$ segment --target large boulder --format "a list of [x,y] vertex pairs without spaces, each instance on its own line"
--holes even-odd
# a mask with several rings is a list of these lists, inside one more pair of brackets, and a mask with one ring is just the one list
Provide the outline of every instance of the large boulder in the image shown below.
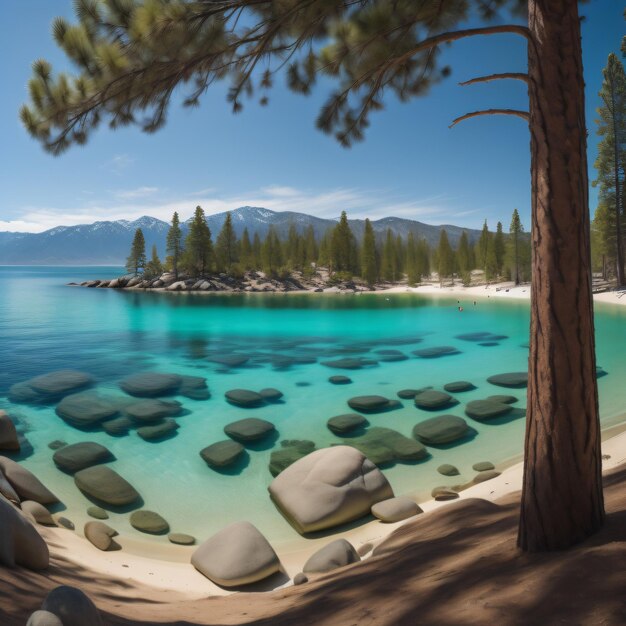
[[124,479],[116,472],[107,466],[98,465],[77,472],[74,476],[74,480],[77,487],[88,496],[107,504],[115,506],[122,506],[131,504],[135,502],[140,498],[139,494],[132,485]]
[[303,573],[324,573],[357,562],[361,560],[358,554],[352,545],[346,539],[338,539],[333,541],[314,553],[304,564],[303,569]]
[[528,378],[528,372],[509,372],[488,377],[488,382],[494,385],[510,388],[523,388],[527,386]]
[[179,394],[193,400],[205,400],[210,399],[211,395],[204,377],[189,376],[185,375],[181,377],[182,383],[178,391]]
[[22,502],[21,503],[21,509],[24,514],[32,516],[36,523],[48,526],[57,526],[47,508],[36,502],[27,500]]
[[257,528],[248,522],[236,522],[223,529],[201,544],[194,552],[191,558],[191,563],[195,568],[212,581],[219,585],[226,587],[231,587],[253,583],[266,578],[278,572],[280,568],[280,562],[275,552],[265,537],[259,532]]
[[63,419],[71,425],[78,428],[92,428],[102,422],[115,416],[118,412],[118,406],[111,400],[102,397],[93,392],[81,392],[64,397],[56,408],[56,413]]
[[328,381],[332,384],[338,385],[351,384],[352,380],[348,377],[343,375],[333,375],[328,378]]
[[13,451],[17,451],[20,449],[20,445],[16,429],[14,423],[5,411],[0,410],[0,450]]
[[181,414],[183,410],[181,403],[176,401],[166,401],[155,399],[146,399],[131,404],[125,408],[125,413],[138,422],[143,423],[155,422],[167,417],[173,417]]
[[245,408],[252,408],[262,406],[267,401],[258,393],[250,390],[242,389],[231,389],[224,394],[229,403]]
[[19,505],[21,499],[20,498],[15,490],[0,470],[0,495],[10,502],[14,503]]
[[486,421],[505,415],[513,410],[513,407],[509,404],[492,400],[475,400],[470,402],[466,406],[465,411],[468,416],[478,421]]
[[112,436],[121,436],[127,434],[132,425],[132,421],[128,417],[123,416],[108,420],[102,423],[102,429],[108,434]]
[[276,477],[269,486],[269,491],[273,500],[287,518],[300,533],[308,533],[329,528],[349,522],[369,514],[372,505],[379,501],[393,497],[393,491],[387,480],[380,470],[358,450],[348,446],[336,446],[315,451],[289,466]]
[[377,413],[387,411],[399,407],[400,403],[395,400],[391,400],[383,396],[377,395],[368,395],[364,396],[359,396],[348,399],[348,404],[353,410],[365,413]]
[[461,380],[451,382],[444,385],[444,390],[451,393],[456,393],[470,391],[476,389],[476,386],[472,383],[468,381]]
[[52,590],[45,599],[42,605],[42,610],[51,612],[58,617],[64,626],[102,626],[102,621],[97,609],[89,597],[80,590],[76,588],[68,586],[59,586]]
[[59,501],[57,497],[41,483],[37,477],[18,463],[0,455],[0,469],[21,500],[32,500],[44,505],[53,504]]
[[379,502],[372,506],[371,512],[374,517],[385,523],[392,523],[400,521],[416,515],[423,512],[416,502],[409,498],[401,496]]
[[233,464],[242,456],[245,451],[244,447],[240,443],[230,440],[225,440],[209,445],[200,451],[200,455],[207,464],[211,467],[215,467],[219,468],[228,466]]
[[469,426],[463,418],[451,415],[442,415],[425,420],[417,424],[413,429],[413,436],[422,443],[426,445],[441,445],[450,443],[463,438],[469,433]]
[[413,351],[414,355],[420,358],[438,358],[444,356],[454,355],[459,353],[459,350],[454,347],[450,346],[436,346],[428,348],[420,349]]
[[105,447],[95,442],[79,442],[81,443],[71,444],[58,449],[53,456],[53,460],[57,467],[69,473],[73,473],[91,466],[114,460],[113,454]]
[[173,436],[180,425],[174,420],[170,418],[166,418],[157,422],[137,428],[137,433],[143,440],[150,441],[158,440]]
[[224,427],[224,431],[226,435],[238,441],[245,442],[257,441],[266,437],[275,431],[275,427],[271,422],[257,418],[246,418],[229,424]]
[[408,356],[402,352],[398,350],[392,349],[381,349],[375,351],[376,357],[379,361],[386,362],[396,362],[406,360],[408,359]]
[[424,459],[428,456],[428,452],[422,444],[392,429],[381,427],[372,427],[362,435],[347,440],[345,444],[356,448],[361,452],[372,462],[377,465],[383,465],[398,461],[402,462],[419,461]]
[[416,407],[426,410],[440,410],[458,403],[455,399],[447,393],[435,390],[429,389],[421,392],[416,395],[414,400]]
[[83,372],[67,369],[69,370],[61,370],[42,375],[29,380],[26,384],[37,393],[48,399],[58,398],[80,389],[88,387],[94,382],[92,376]]
[[121,389],[130,395],[137,397],[155,397],[171,395],[177,392],[183,383],[183,378],[177,374],[152,372],[146,372],[129,376],[120,382]]
[[322,365],[330,368],[354,370],[377,365],[377,361],[372,359],[362,358],[345,358],[329,361],[321,362]]
[[34,570],[46,569],[49,564],[49,553],[47,544],[41,537],[31,522],[14,506],[0,496],[0,527],[2,531],[2,541],[0,541],[0,564],[10,568],[19,565]]
[[272,451],[270,456],[269,469],[270,473],[275,477],[292,464],[314,451],[316,447],[314,442],[309,440],[285,440],[281,442],[281,449]]

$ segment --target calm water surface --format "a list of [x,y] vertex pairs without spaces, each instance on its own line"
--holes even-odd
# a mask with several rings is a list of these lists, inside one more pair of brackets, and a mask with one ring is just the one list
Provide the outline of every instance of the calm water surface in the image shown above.
[[[272,479],[267,466],[272,449],[278,449],[282,439],[309,439],[319,447],[345,442],[325,428],[328,417],[352,411],[345,402],[352,396],[377,393],[395,399],[398,389],[431,386],[439,390],[447,382],[462,379],[473,382],[478,389],[457,395],[460,404],[444,412],[462,416],[465,402],[508,391],[486,383],[488,375],[526,369],[529,314],[527,301],[463,300],[464,312],[458,312],[456,299],[413,295],[196,295],[141,293],[67,287],[66,282],[119,276],[121,268],[0,267],[0,280],[4,290],[0,299],[0,405],[13,417],[29,442],[20,459],[63,499],[67,515],[79,526],[87,519],[85,509],[91,504],[75,486],[72,477],[56,469],[48,443],[58,438],[69,443],[91,440],[107,446],[117,457],[110,465],[139,490],[147,508],[158,511],[168,520],[173,531],[192,533],[202,540],[231,521],[248,518],[276,543],[297,536],[270,502],[266,488]],[[99,431],[85,433],[70,426],[55,414],[54,405],[33,406],[11,403],[6,396],[10,386],[40,374],[64,368],[82,369],[96,377],[98,391],[122,395],[117,383],[128,374],[147,371],[172,372],[206,377],[212,397],[201,402],[178,397],[186,409],[175,437],[155,443],[145,442],[134,432],[118,438]],[[524,419],[495,424],[479,423],[467,418],[478,434],[473,439],[446,449],[429,448],[430,459],[417,464],[399,464],[383,469],[397,494],[408,493],[425,498],[436,485],[461,483],[472,478],[471,464],[484,460],[500,463],[522,452]],[[596,305],[597,361],[609,374],[599,379],[602,419],[609,426],[626,413],[626,307]],[[219,473],[209,468],[198,454],[203,447],[225,438],[222,428],[231,421],[252,416],[272,421],[280,434],[276,442],[248,450],[248,460],[229,473]],[[225,402],[224,393],[233,388],[259,389],[274,386],[284,392],[284,402],[252,410],[235,407]],[[392,428],[410,437],[414,424],[438,414],[420,410],[405,400],[401,409],[367,417],[371,425]],[[378,349],[398,349],[411,358],[352,371],[330,369],[320,363],[342,356],[375,357]],[[228,369],[210,361],[211,356],[234,353],[252,354],[253,359],[244,367]],[[411,351],[437,345],[454,345],[461,353],[436,359],[419,359]],[[456,334],[484,331],[507,336],[493,347],[460,340]],[[140,535],[129,526],[127,514],[111,513],[111,525],[121,532]],[[325,356],[312,363],[287,365],[284,357],[319,355],[321,351],[338,357]],[[462,474],[449,481],[435,470],[443,462],[456,464]],[[352,385],[334,386],[326,380],[332,374],[347,374],[353,381]],[[519,400],[515,407],[525,407],[525,390],[512,390]],[[168,542],[164,536],[150,540]]]

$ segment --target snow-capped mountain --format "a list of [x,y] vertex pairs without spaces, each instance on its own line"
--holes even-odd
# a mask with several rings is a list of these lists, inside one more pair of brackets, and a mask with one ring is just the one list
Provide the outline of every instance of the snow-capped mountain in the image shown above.
[[[146,215],[135,220],[102,221],[74,226],[59,226],[40,233],[0,232],[0,265],[42,265],[123,264],[128,254],[135,229],[141,228],[145,237],[148,256],[152,245],[156,245],[160,256],[165,257],[165,243],[169,223]],[[318,239],[322,237],[328,228],[336,225],[336,220],[320,218],[297,212],[276,212],[260,207],[243,206],[231,211],[233,227],[238,237],[242,235],[244,228],[248,229],[251,239],[256,232],[263,239],[272,225],[283,238],[293,223],[301,233],[311,225]],[[410,231],[419,238],[425,237],[431,246],[437,245],[441,227],[447,231],[451,243],[454,247],[464,229],[452,225],[436,226],[401,218],[389,217],[372,221],[375,232],[381,238],[389,227],[395,235],[407,236]],[[207,216],[207,222],[215,239],[226,218],[226,212]],[[350,225],[358,239],[363,235],[364,220],[350,220]],[[480,231],[466,229],[471,241],[478,238]],[[187,231],[190,218],[181,224],[184,235]]]

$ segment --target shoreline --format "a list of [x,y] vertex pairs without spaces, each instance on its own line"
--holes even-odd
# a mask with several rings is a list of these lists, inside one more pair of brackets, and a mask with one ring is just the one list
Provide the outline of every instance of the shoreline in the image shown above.
[[[243,591],[254,592],[271,591],[291,587],[293,577],[302,570],[302,566],[313,553],[334,540],[347,539],[357,551],[370,543],[372,549],[384,541],[397,529],[439,509],[466,499],[479,498],[493,502],[517,493],[521,489],[523,473],[522,453],[496,465],[500,475],[490,480],[469,486],[459,492],[459,497],[448,502],[429,499],[418,503],[423,511],[420,515],[394,523],[383,523],[375,519],[319,537],[301,537],[272,543],[283,567],[283,578],[275,576],[255,584],[247,585],[245,589],[226,589],[215,584],[198,572],[190,563],[190,557],[198,545],[186,547],[169,544],[160,544],[132,536],[117,535],[116,542],[121,546],[120,550],[103,552],[94,547],[79,530],[73,532],[61,527],[36,527],[50,547],[51,556],[76,565],[99,576],[122,582],[128,589],[131,598],[133,586],[148,587],[161,593],[167,592],[175,596],[178,601],[237,594]],[[609,419],[610,423],[602,431],[603,472],[609,471],[626,463],[626,413]],[[372,554],[370,549],[363,560]]]

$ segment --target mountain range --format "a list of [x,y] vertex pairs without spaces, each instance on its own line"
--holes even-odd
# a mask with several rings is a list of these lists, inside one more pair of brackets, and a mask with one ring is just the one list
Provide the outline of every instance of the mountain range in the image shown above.
[[[135,230],[140,227],[144,234],[148,254],[155,243],[160,256],[165,257],[165,242],[169,224],[162,220],[147,216],[134,220],[100,221],[90,224],[71,226],[59,226],[40,233],[0,232],[0,265],[123,265],[128,254]],[[265,208],[245,206],[231,211],[233,226],[238,238],[247,227],[251,239],[256,232],[263,239],[270,226],[274,226],[280,236],[285,238],[292,223],[301,233],[312,224],[317,239],[321,238],[328,229],[337,223],[337,219],[325,219],[301,213],[291,212],[276,212]],[[405,239],[411,231],[418,239],[425,238],[431,247],[437,245],[441,228],[445,229],[454,248],[462,233],[465,229],[471,242],[478,239],[481,231],[450,225],[431,225],[413,220],[394,217],[389,217],[371,221],[377,237],[382,238],[388,229]],[[207,216],[207,222],[215,239],[226,217],[226,212]],[[360,240],[364,230],[364,220],[356,219],[348,221],[356,237]],[[189,220],[181,225],[184,235],[188,228]]]

